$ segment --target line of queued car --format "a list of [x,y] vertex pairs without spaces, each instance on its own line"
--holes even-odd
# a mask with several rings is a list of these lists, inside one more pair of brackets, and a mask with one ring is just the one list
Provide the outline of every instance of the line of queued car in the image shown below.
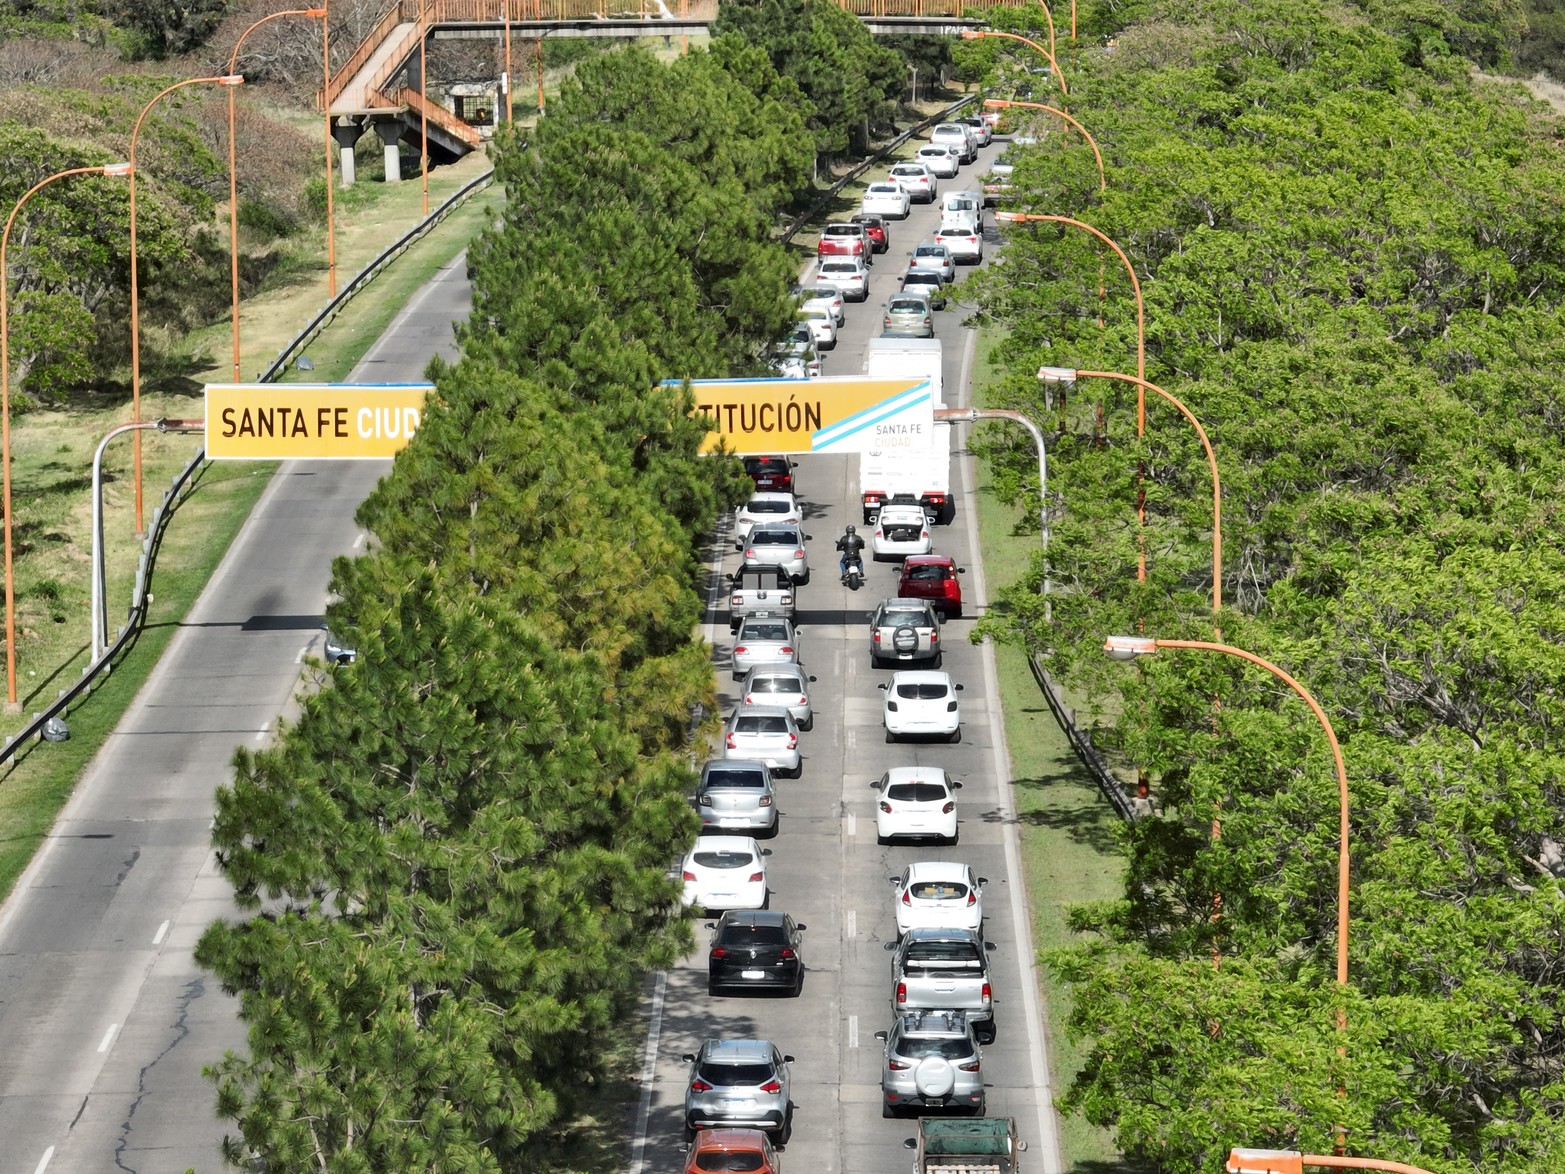
[[[770,905],[763,841],[780,833],[778,778],[801,775],[800,734],[811,730],[815,719],[793,619],[798,589],[809,581],[809,561],[792,460],[775,456],[745,458],[756,492],[735,513],[734,536],[744,562],[730,580],[731,671],[740,684],[738,701],[724,726],[720,754],[704,765],[694,798],[703,832],[683,863],[684,904],[709,915],[708,993],[800,995],[805,981],[804,926]],[[993,1041],[994,1017],[982,899],[986,880],[963,862],[913,859],[890,878],[896,928],[889,988],[893,1024],[875,1036],[883,1044],[882,1105],[885,1116],[952,1110],[984,1113],[981,1040]],[[794,1059],[770,1040],[717,1038],[683,1057],[690,1067],[683,1109],[689,1171],[775,1174],[791,1128],[790,1067]],[[918,735],[960,741],[959,686],[941,668],[943,622],[962,613],[961,568],[924,544],[918,552],[885,552],[885,558],[902,562],[897,594],[870,612],[870,666],[894,669],[884,689],[883,718],[887,742]],[[873,782],[877,844],[959,843],[958,794],[963,784],[938,765],[887,767]]]

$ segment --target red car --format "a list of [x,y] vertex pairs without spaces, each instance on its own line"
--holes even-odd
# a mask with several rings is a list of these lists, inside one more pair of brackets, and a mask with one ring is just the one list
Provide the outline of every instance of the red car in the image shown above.
[[777,1174],[779,1167],[778,1157],[771,1141],[763,1131],[751,1129],[711,1128],[698,1131],[694,1142],[688,1151],[684,1168],[685,1174]]
[[744,468],[751,477],[758,492],[794,492],[793,462],[785,456],[750,456],[744,458]]
[[877,213],[857,213],[850,217],[852,221],[862,225],[870,239],[874,254],[885,253],[889,247],[889,238],[884,217]]
[[962,613],[962,591],[958,577],[965,569],[956,566],[953,559],[946,555],[909,555],[904,561],[897,593],[899,597],[931,600],[944,617],[959,617]]
[[826,224],[819,239],[817,250],[817,257],[838,256],[862,257],[867,265],[871,262],[873,251],[871,240],[862,224],[851,222]]

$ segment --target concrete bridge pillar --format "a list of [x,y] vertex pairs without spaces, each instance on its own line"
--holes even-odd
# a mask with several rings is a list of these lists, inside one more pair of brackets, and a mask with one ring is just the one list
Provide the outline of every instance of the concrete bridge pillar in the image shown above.
[[341,176],[341,187],[346,188],[353,186],[356,180],[356,171],[354,155],[354,146],[362,133],[363,128],[361,124],[346,116],[333,121],[331,129],[332,136],[339,148],[339,164]]
[[384,118],[375,120],[374,126],[383,144],[383,154],[385,182],[390,183],[400,182],[402,178],[400,171],[400,150],[399,143],[405,127],[399,118]]

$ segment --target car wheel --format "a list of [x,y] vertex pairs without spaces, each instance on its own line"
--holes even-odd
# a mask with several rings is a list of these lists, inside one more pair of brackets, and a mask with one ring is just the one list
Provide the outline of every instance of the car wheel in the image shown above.
[[687,1146],[692,1145],[696,1139],[697,1130],[692,1126],[687,1123],[683,1129],[683,1140]]
[[951,733],[947,739],[950,744],[959,744],[961,740],[961,731],[959,727]]
[[961,618],[962,614],[962,607],[959,603],[947,608],[946,614],[948,618]]
[[799,998],[802,994],[804,980],[802,969],[790,993],[790,997],[795,998]]
[[898,1108],[890,1103],[883,1100],[882,1111],[883,1118],[890,1119],[897,1119],[900,1115]]
[[876,839],[877,846],[887,846],[890,842],[889,838],[881,834],[877,830]]
[[885,732],[885,742],[889,744],[896,742],[896,737],[890,729],[886,727]]
[[720,994],[721,988],[718,984],[709,981],[708,989],[709,996],[717,996]]
[[812,712],[808,719],[799,725],[800,730],[804,732],[810,732],[814,727],[814,716]]
[[954,846],[958,845],[960,837],[960,829],[959,828],[949,837],[948,842],[949,846]]
[[934,669],[938,669],[942,666],[943,660],[943,651],[939,651],[935,653],[932,662],[932,666]]

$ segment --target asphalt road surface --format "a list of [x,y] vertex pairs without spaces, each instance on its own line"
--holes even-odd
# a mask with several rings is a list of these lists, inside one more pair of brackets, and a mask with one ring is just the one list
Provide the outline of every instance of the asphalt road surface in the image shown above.
[[[892,671],[869,667],[868,615],[878,601],[896,595],[897,567],[866,558],[866,583],[857,594],[840,585],[834,543],[847,524],[860,525],[856,456],[801,456],[795,471],[813,575],[797,594],[798,645],[804,667],[813,677],[814,730],[801,734],[802,778],[780,781],[780,831],[765,841],[770,905],[805,924],[806,983],[799,999],[707,994],[705,917],[697,920],[697,949],[653,988],[647,1002],[652,1021],[633,1159],[636,1173],[682,1168],[682,1107],[689,1066],[680,1059],[709,1038],[768,1038],[792,1056],[793,1125],[782,1159],[786,1168],[829,1174],[907,1174],[912,1158],[902,1143],[917,1132],[913,1121],[882,1118],[880,1083],[882,1050],[873,1033],[892,1027],[890,956],[883,946],[896,938],[890,877],[917,859],[966,861],[990,883],[984,888],[985,936],[999,947],[990,956],[998,1037],[982,1051],[988,1116],[1015,1116],[1032,1171],[1055,1174],[1061,1166],[1017,856],[1016,832],[991,649],[967,640],[985,597],[974,523],[972,461],[965,452],[966,426],[956,426],[952,476],[959,497],[956,521],[934,530],[935,552],[954,556],[963,567],[965,615],[943,626],[944,668],[961,685],[962,743],[884,743],[879,685]],[[892,765],[939,765],[965,784],[958,798],[960,841],[956,846],[876,843],[873,781]],[[871,294],[864,303],[849,303],[837,348],[823,354],[823,375],[861,374],[866,341],[880,333],[880,309],[905,267],[905,254],[938,226],[938,206],[915,205],[908,219],[892,224],[890,245],[871,270]],[[731,647],[720,577],[741,561],[731,542],[716,544],[707,631],[725,711],[738,697],[728,666]],[[965,309],[955,303],[937,315],[936,336],[943,341],[946,402],[967,404],[973,335],[961,327]],[[959,180],[941,180],[942,192],[973,186],[999,147],[990,146]]]
[[[363,541],[352,515],[389,462],[289,462],[280,468],[209,584],[123,720],[92,764],[42,849],[0,912],[0,1174],[215,1171],[223,1168],[213,1088],[200,1071],[245,1041],[235,1005],[192,960],[193,946],[209,921],[234,912],[230,888],[215,868],[209,841],[214,792],[229,776],[234,747],[262,745],[298,688],[304,653],[318,654],[331,559]],[[419,380],[431,355],[455,356],[451,323],[467,316],[472,302],[460,257],[417,294],[349,378],[362,383]]]
[[[296,461],[282,467],[124,720],[98,755],[42,850],[0,912],[0,1173],[219,1170],[223,1129],[201,1069],[244,1041],[233,1004],[192,961],[193,945],[210,920],[234,912],[228,887],[214,867],[208,836],[214,790],[226,780],[235,746],[264,744],[299,686],[300,660],[318,650],[330,561],[363,541],[352,513],[387,465]],[[817,574],[800,595],[801,648],[815,684],[816,728],[803,736],[804,777],[783,782],[781,835],[767,842],[771,903],[806,923],[807,980],[801,999],[713,998],[706,993],[704,948],[655,983],[649,1069],[632,1158],[636,1170],[678,1170],[682,1159],[680,1119],[686,1067],[677,1057],[710,1037],[771,1037],[793,1056],[794,1127],[784,1159],[792,1169],[863,1174],[907,1170],[911,1123],[881,1119],[877,1031],[891,1026],[889,956],[881,946],[895,935],[888,878],[910,859],[963,859],[990,880],[984,895],[999,1035],[983,1058],[990,1115],[1015,1115],[1034,1170],[1054,1174],[1060,1166],[1025,919],[991,654],[965,640],[972,618],[947,625],[945,667],[964,687],[962,744],[884,744],[879,722],[882,671],[867,665],[867,613],[895,588],[893,565],[867,563],[867,585],[855,595],[838,585],[832,543],[847,522],[859,523],[854,458],[802,457],[798,471]],[[875,846],[871,781],[890,765],[937,762],[962,781],[959,847]],[[454,357],[450,324],[469,312],[468,290],[459,258],[416,297],[349,378],[362,382],[418,380],[432,354]],[[842,341],[824,357],[825,374],[855,374],[909,249],[933,231],[939,211],[916,206],[872,271],[870,299],[850,306]],[[969,618],[985,597],[971,513],[972,463],[963,456],[952,469],[960,506],[955,524],[936,530],[936,549],[961,561]],[[958,306],[939,314],[948,402],[964,403],[971,344]],[[726,615],[713,612],[714,666],[731,702]],[[975,185],[993,146],[943,190]]]

